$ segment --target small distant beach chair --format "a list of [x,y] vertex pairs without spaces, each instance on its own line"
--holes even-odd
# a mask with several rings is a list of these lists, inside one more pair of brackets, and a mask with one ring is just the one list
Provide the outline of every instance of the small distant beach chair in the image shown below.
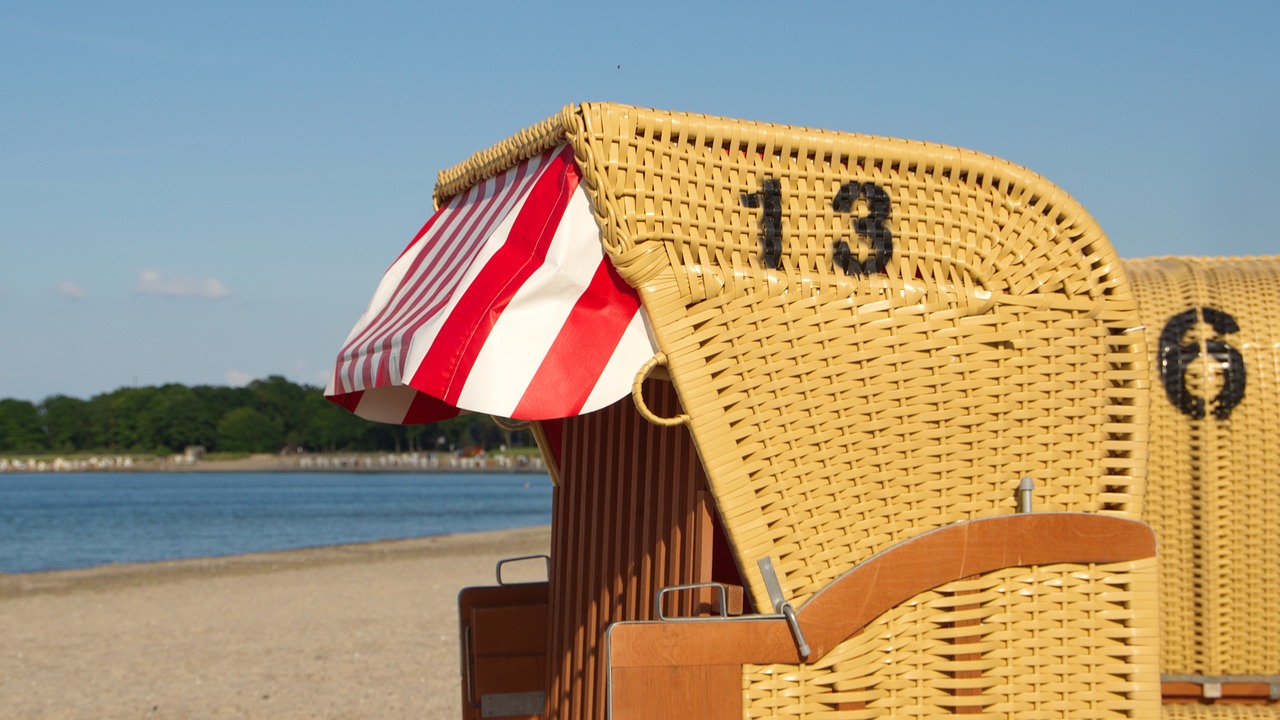
[[464,591],[461,601],[464,718],[856,718],[973,715],[1012,718],[1156,718],[1161,712],[1155,538],[1143,522],[1151,365],[1137,301],[1119,258],[1087,212],[1055,186],[1022,168],[960,148],[604,104],[579,104],[440,175],[436,215],[391,269],[342,351],[328,394],[360,415],[389,422],[428,422],[466,409],[532,423],[556,483],[549,582]]

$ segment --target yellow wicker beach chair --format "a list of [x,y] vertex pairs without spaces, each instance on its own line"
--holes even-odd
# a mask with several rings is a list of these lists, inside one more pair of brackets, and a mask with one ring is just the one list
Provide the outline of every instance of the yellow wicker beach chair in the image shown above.
[[[1280,324],[1280,256],[1244,258],[1159,258],[1126,261],[1141,308],[1153,362],[1152,439],[1146,518],[1160,537],[1162,669],[1166,699],[1194,703],[1166,708],[1171,717],[1280,717],[1280,512]],[[1248,707],[1226,707],[1229,702],[1256,703]]]
[[[462,596],[464,716],[564,719],[818,717],[1156,718],[1160,714],[1155,539],[1142,522],[1151,364],[1135,299],[1118,257],[1082,207],[1047,181],[1017,166],[956,147],[592,103],[562,113],[440,175],[432,221],[388,276],[340,355],[330,396],[370,418],[413,421],[510,406],[512,417],[538,420],[535,431],[557,481],[549,584],[469,591]],[[570,341],[534,355],[538,372],[486,383],[476,368],[499,367],[489,332],[522,350],[521,331],[539,315],[502,281],[501,268],[516,268],[556,298],[575,252],[608,258],[567,316]],[[613,371],[640,347],[631,399],[611,404],[590,382],[558,394],[557,375],[578,377],[591,339],[579,321],[608,306],[610,287],[632,306],[617,314],[609,350],[592,356]],[[449,250],[448,240],[481,225],[494,236],[532,238],[529,255],[499,248],[481,269],[434,272],[442,257],[489,258],[490,245]],[[560,232],[537,213],[588,207],[589,247],[567,253],[548,240]],[[546,627],[545,683],[538,675],[539,628]],[[460,289],[452,298],[424,299],[432,286]]]
[[[855,718],[976,714],[992,717],[1156,717],[1159,710],[1154,540],[1140,518],[1146,470],[1148,358],[1136,304],[1119,260],[1091,218],[1063,192],[1026,170],[977,153],[929,144],[588,103],[573,108],[440,176],[438,203],[552,146],[571,146],[609,257],[625,282],[638,291],[660,352],[636,375],[635,412],[623,407],[541,426],[544,447],[559,466],[549,613],[553,613],[545,715],[554,718],[739,717]],[[660,595],[661,587],[716,580],[721,573],[739,578],[757,615],[736,619],[686,617],[732,604],[704,586]],[[1034,484],[1035,515],[1014,514],[1024,478]],[[717,563],[718,536],[731,559]]]

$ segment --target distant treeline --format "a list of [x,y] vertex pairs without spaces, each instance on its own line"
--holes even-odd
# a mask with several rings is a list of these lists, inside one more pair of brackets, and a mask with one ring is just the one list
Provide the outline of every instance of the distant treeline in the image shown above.
[[217,452],[275,452],[288,449],[311,451],[389,451],[448,450],[472,447],[527,446],[535,444],[529,431],[503,431],[486,416],[472,414],[429,425],[399,426],[368,422],[325,400],[321,388],[298,384],[274,375],[242,387],[165,385],[157,387],[123,388],[84,400],[62,395],[51,396],[38,403],[14,399],[0,399],[0,453],[30,452],[34,453],[121,452],[167,454],[195,445]]

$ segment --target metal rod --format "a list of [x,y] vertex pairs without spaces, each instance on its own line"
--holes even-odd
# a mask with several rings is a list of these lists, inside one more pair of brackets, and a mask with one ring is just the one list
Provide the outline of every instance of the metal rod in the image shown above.
[[764,557],[757,562],[775,613],[783,615],[789,626],[801,658],[807,660],[811,652],[800,626],[797,613],[791,604],[785,598],[770,557]]
[[1031,477],[1027,476],[1022,478],[1017,490],[1016,509],[1016,513],[1029,513],[1033,512],[1033,499],[1035,484]]

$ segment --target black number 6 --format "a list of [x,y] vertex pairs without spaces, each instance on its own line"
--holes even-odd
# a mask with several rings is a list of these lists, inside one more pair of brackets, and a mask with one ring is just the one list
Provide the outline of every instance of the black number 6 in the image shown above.
[[[1201,318],[1219,335],[1231,334],[1239,331],[1239,325],[1231,315],[1209,307],[1190,309],[1174,316],[1167,322],[1160,336],[1159,358],[1162,380],[1170,401],[1184,413],[1194,419],[1204,419],[1206,412],[1206,399],[1191,394],[1187,386],[1186,371],[1201,352],[1200,342],[1183,342],[1186,335]],[[1244,358],[1239,351],[1218,337],[1204,339],[1204,347],[1210,357],[1222,367],[1224,376],[1223,387],[1212,400],[1214,417],[1225,421],[1244,396],[1246,377]]]

